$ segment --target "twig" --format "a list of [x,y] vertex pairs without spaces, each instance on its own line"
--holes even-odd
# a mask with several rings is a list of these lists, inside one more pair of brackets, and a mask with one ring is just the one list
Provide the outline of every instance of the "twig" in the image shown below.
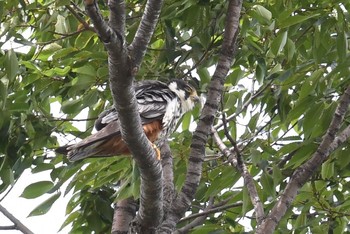
[[[66,118],[52,118],[44,117],[50,122],[62,121],[65,122],[71,121],[75,122],[74,121],[78,122],[83,121],[90,121],[98,119],[96,118],[98,117],[88,118],[82,119]],[[43,116],[38,116],[41,117]]]
[[[263,86],[246,101],[242,106],[240,110],[231,115],[226,118],[227,122],[229,122],[235,118],[247,108],[255,98],[259,97],[267,88],[269,88],[272,82],[273,81],[270,81]],[[219,123],[214,126],[215,129],[218,129],[223,126],[223,123]]]
[[86,30],[90,30],[95,32],[95,30],[92,26],[91,28],[90,25],[75,11],[71,6],[67,5],[65,7],[69,10],[78,21],[83,25]]
[[204,52],[197,62],[180,78],[182,78],[186,77],[195,69],[202,63],[207,56],[209,52],[209,51],[214,44],[218,37],[223,36],[221,35],[217,35],[216,37],[211,40],[211,42],[208,47]]
[[258,193],[253,179],[248,170],[246,165],[245,165],[243,157],[236,143],[229,133],[228,132],[227,124],[226,119],[224,113],[223,115],[223,123],[225,135],[233,146],[234,154],[229,150],[227,150],[223,147],[223,143],[221,139],[217,137],[213,139],[219,144],[221,148],[223,148],[225,153],[228,158],[229,161],[232,161],[233,166],[240,172],[244,180],[244,183],[247,187],[249,195],[255,211],[256,219],[259,225],[261,223],[264,217],[264,214],[263,205],[258,195]]
[[10,225],[8,226],[0,226],[0,230],[12,230],[16,229],[16,226],[14,225]]
[[33,232],[29,230],[26,226],[17,219],[6,209],[0,204],[0,212],[4,214],[14,225],[15,229],[19,230],[20,231],[25,234],[34,234]]
[[195,214],[190,215],[180,220],[180,222],[186,221],[192,219],[209,214],[215,213],[218,212],[235,207],[238,207],[243,205],[243,203],[242,202],[238,202],[231,204],[227,204],[228,201],[231,200],[231,196],[230,198],[226,199],[223,201],[213,205],[209,207],[209,206],[202,212]]
[[[61,37],[55,39],[49,40],[51,41],[40,42],[36,42],[37,45],[42,46],[42,49],[41,50],[47,45],[51,44],[57,41],[63,40],[64,39],[78,34],[87,30],[88,29],[83,28],[81,29],[71,33],[65,34],[61,34]],[[38,52],[37,54],[39,54]]]

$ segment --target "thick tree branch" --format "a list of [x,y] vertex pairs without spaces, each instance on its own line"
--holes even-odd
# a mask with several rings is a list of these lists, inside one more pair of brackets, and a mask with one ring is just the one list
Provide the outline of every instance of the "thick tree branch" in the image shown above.
[[97,33],[102,41],[106,43],[107,43],[116,36],[114,34],[108,25],[103,18],[100,11],[96,1],[94,0],[84,0],[85,4],[85,8],[89,16],[93,23]]
[[30,230],[22,223],[17,219],[5,208],[0,204],[0,212],[4,214],[14,225],[14,229],[16,229],[20,231],[25,234],[32,234],[34,233]]
[[130,51],[131,61],[132,59],[133,68],[138,68],[140,65],[152,36],[156,26],[160,13],[163,2],[163,0],[148,0],[139,26],[133,41],[129,47]]
[[110,26],[114,31],[120,38],[123,42],[124,44],[125,28],[125,22],[126,18],[125,7],[125,1],[123,0],[119,0],[121,1],[108,1],[108,5],[110,10],[109,24]]
[[343,121],[344,116],[350,103],[350,85],[340,99],[339,104],[336,110],[331,123],[318,148],[310,160],[309,160],[297,169],[296,169],[280,198],[266,218],[258,228],[256,233],[273,233],[277,225],[292,203],[299,190],[307,181],[316,170],[340,144],[338,143],[345,142],[344,137],[349,137],[349,131],[348,126],[336,139],[336,135]]
[[129,225],[134,218],[136,214],[137,209],[137,205],[135,201],[131,198],[127,198],[129,199],[122,200],[116,203],[114,208],[114,212],[112,228],[111,234],[127,234],[129,230]]
[[329,148],[330,146],[330,151],[333,151],[339,147],[349,139],[350,135],[350,125],[346,127],[334,140],[330,145]]
[[[96,29],[108,52],[110,88],[113,95],[114,104],[117,110],[123,139],[129,147],[136,163],[140,170],[141,180],[140,208],[134,223],[134,227],[138,233],[146,233],[151,232],[158,226],[162,219],[163,215],[163,210],[162,203],[163,197],[161,173],[162,173],[160,162],[156,159],[156,155],[155,151],[146,137],[142,128],[133,85],[133,81],[137,71],[130,59],[130,55],[123,40],[124,36],[120,34],[123,29],[125,23],[123,14],[124,10],[120,10],[123,4],[119,4],[117,0],[110,0],[109,6],[113,12],[110,16],[110,22],[118,25],[113,25],[113,30],[104,22],[95,1],[91,0],[85,0],[86,7],[87,11],[93,22]],[[147,25],[154,24],[154,27],[148,27],[143,30],[149,30],[146,35],[151,36],[158,18],[159,13],[155,19],[152,15],[152,22],[147,21],[148,17],[144,16],[145,19],[143,23]],[[144,52],[135,54],[132,59],[142,61]],[[138,43],[139,48],[147,48],[148,39]],[[151,1],[147,4],[152,4],[148,7],[153,7],[154,1]],[[154,12],[149,10],[146,15]]]
[[166,142],[162,145],[161,150],[162,168],[163,174],[162,179],[163,177],[163,182],[164,206],[163,204],[164,213],[166,214],[170,208],[175,194],[174,185],[173,178],[174,180],[173,169],[173,159],[168,142]]
[[207,100],[202,110],[196,130],[193,135],[189,164],[185,181],[185,183],[181,191],[173,203],[172,207],[166,219],[159,230],[160,232],[171,233],[174,229],[176,224],[184,214],[190,205],[198,186],[201,177],[202,169],[202,165],[205,155],[205,146],[213,124],[215,115],[219,107],[219,103],[222,95],[224,82],[233,61],[235,53],[234,46],[236,41],[236,37],[238,33],[239,20],[242,2],[241,0],[231,0],[229,2],[223,42],[219,57],[219,61],[209,86]]

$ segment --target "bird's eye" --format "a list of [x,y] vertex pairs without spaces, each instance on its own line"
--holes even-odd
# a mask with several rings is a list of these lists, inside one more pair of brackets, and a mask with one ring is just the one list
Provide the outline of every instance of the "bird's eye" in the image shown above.
[[192,88],[188,86],[187,87],[186,85],[185,90],[187,93],[191,93],[192,92]]

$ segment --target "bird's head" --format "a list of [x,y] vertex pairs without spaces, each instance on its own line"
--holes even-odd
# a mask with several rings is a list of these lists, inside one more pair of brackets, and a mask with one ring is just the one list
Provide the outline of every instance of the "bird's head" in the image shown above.
[[195,88],[186,82],[182,80],[178,79],[175,79],[170,81],[168,85],[169,89],[175,93],[179,98],[181,100],[183,112],[186,112],[192,110],[196,103],[200,101],[200,100],[199,96],[198,96]]

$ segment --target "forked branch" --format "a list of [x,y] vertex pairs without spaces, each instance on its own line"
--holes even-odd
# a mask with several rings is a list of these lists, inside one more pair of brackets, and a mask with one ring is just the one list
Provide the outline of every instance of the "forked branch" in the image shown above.
[[333,151],[349,138],[350,134],[350,130],[348,126],[337,138],[336,135],[339,130],[350,103],[350,85],[341,97],[339,103],[329,127],[322,139],[322,141],[315,153],[313,154],[311,159],[306,162],[295,171],[292,176],[280,198],[266,218],[258,228],[256,233],[273,233],[273,232],[281,219],[283,217],[295,198],[299,190],[309,179],[316,170],[329,156]]
[[[162,220],[163,214],[163,201],[162,181],[161,177],[162,173],[160,163],[156,158],[155,152],[144,133],[141,123],[137,105],[133,83],[134,78],[138,71],[138,67],[142,60],[146,49],[152,35],[159,16],[160,8],[162,1],[150,0],[147,3],[146,10],[132,46],[128,49],[124,40],[125,36],[125,5],[124,1],[113,0],[109,0],[108,5],[111,11],[109,20],[110,26],[105,22],[98,7],[96,0],[85,0],[86,11],[91,19],[100,38],[103,41],[108,53],[109,72],[110,88],[112,92],[114,104],[117,110],[121,128],[121,133],[124,140],[129,147],[135,161],[140,170],[141,182],[140,207],[134,223],[137,232],[146,233],[156,228]],[[141,50],[136,53],[133,49],[133,46]],[[136,38],[140,36],[144,38],[141,40]]]
[[201,178],[202,169],[202,165],[205,155],[205,146],[213,124],[215,115],[219,107],[224,83],[229,70],[232,64],[235,53],[235,49],[236,37],[238,33],[239,21],[242,2],[241,0],[231,0],[228,4],[228,8],[226,17],[225,30],[223,42],[219,57],[219,61],[209,86],[208,91],[208,98],[201,112],[196,130],[193,135],[188,168],[184,186],[179,194],[172,204],[172,206],[165,220],[159,230],[160,233],[171,233],[174,229],[177,223],[184,214],[190,205],[193,199]]

